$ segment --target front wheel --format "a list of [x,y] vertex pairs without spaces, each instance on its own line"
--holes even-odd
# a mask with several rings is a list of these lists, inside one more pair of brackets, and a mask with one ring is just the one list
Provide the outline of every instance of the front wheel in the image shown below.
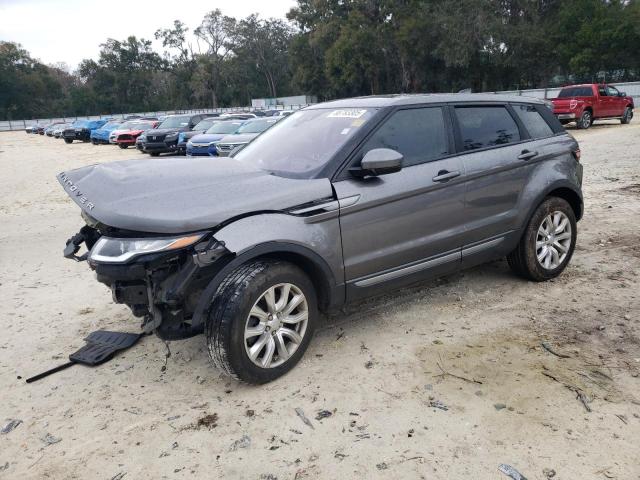
[[126,144],[119,143],[118,146],[122,149],[127,149],[128,147],[128,145]]
[[528,279],[536,281],[544,281],[557,277],[565,269],[571,258],[575,247],[577,235],[577,224],[574,211],[566,200],[556,197],[549,197],[538,206],[524,232],[516,249],[508,255],[507,259],[510,266],[516,273]]
[[150,152],[150,155],[153,157],[157,157],[159,156],[159,152]]
[[66,138],[64,139],[65,143],[70,144],[74,141],[73,140],[69,138]]
[[295,265],[285,262],[265,259],[253,261],[230,273],[220,286],[210,304],[205,331],[209,353],[214,365],[230,376],[248,383],[261,384],[274,380],[289,371],[298,363],[308,346],[313,334],[317,319],[317,304],[314,286],[306,274]]
[[587,129],[591,126],[593,121],[591,112],[589,110],[585,110],[577,121],[577,128],[580,129]]
[[624,124],[628,124],[630,123],[632,118],[633,118],[633,109],[630,107],[626,107],[623,115],[621,119],[621,123]]

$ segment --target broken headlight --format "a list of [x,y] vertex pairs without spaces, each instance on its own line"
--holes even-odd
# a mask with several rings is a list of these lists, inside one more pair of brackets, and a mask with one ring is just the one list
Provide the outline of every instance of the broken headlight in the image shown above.
[[192,245],[203,237],[204,233],[178,237],[156,238],[113,238],[104,236],[99,239],[91,250],[89,255],[89,259],[96,262],[105,263],[124,263],[133,258],[140,255],[176,250]]

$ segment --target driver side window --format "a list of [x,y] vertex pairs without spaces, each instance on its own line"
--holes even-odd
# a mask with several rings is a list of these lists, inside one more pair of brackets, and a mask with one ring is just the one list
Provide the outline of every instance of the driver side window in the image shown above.
[[613,87],[609,86],[606,87],[608,97],[609,96],[618,96],[619,93],[617,89]]
[[406,167],[432,161],[448,154],[448,144],[442,108],[438,107],[430,107],[426,108],[416,108],[397,111],[368,139],[362,149],[363,155],[371,150],[379,148],[388,148],[400,152],[404,157],[403,166]]

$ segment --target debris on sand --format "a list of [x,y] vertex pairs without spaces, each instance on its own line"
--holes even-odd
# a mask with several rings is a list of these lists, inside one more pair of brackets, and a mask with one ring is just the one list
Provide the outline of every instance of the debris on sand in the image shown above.
[[198,419],[197,423],[195,427],[198,429],[202,428],[206,428],[210,430],[213,428],[217,427],[218,416],[216,412],[212,414],[208,414]]
[[44,442],[47,446],[58,443],[63,439],[54,436],[49,433],[48,433],[42,437],[40,441]]
[[326,410],[319,410],[315,418],[317,420],[321,420],[325,418],[327,418],[333,415],[333,412]]
[[499,471],[509,476],[514,480],[528,480],[523,475],[514,468],[512,466],[505,464],[500,464],[498,468]]
[[502,410],[508,407],[507,406],[507,405],[503,403],[496,403],[495,405],[494,403],[494,408],[498,411]]
[[384,462],[383,462],[376,464],[377,469],[380,470],[384,470],[388,469],[388,465]]
[[548,479],[554,478],[556,474],[556,472],[554,469],[544,468],[543,471],[543,475]]
[[559,353],[547,342],[542,342],[541,345],[546,351],[560,358],[571,358],[571,356],[569,355]]
[[429,402],[430,407],[431,407],[443,410],[444,411],[448,411],[449,407],[440,401],[438,400],[433,400]]
[[251,440],[249,436],[245,435],[243,435],[240,439],[233,442],[229,449],[230,452],[235,451],[241,448],[248,448],[251,444]]
[[301,408],[297,407],[296,406],[295,411],[299,418],[308,426],[313,429],[315,429],[315,428],[311,422],[306,416],[304,412]]
[[1,434],[8,434],[22,423],[23,423],[23,421],[19,419],[11,419],[0,431]]

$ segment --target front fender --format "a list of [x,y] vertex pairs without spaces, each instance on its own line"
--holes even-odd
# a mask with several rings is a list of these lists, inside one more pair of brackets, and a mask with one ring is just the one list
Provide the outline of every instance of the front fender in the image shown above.
[[201,296],[192,318],[192,324],[196,326],[204,323],[208,307],[213,296],[226,276],[241,265],[255,258],[267,256],[281,257],[297,263],[311,276],[315,284],[320,286],[320,303],[327,307],[333,307],[344,303],[344,270],[339,222],[337,212],[333,215],[326,216],[320,221],[309,221],[314,217],[304,217],[281,213],[266,213],[242,218],[222,228],[214,233],[215,239],[222,243],[230,253],[229,257],[211,280]]

